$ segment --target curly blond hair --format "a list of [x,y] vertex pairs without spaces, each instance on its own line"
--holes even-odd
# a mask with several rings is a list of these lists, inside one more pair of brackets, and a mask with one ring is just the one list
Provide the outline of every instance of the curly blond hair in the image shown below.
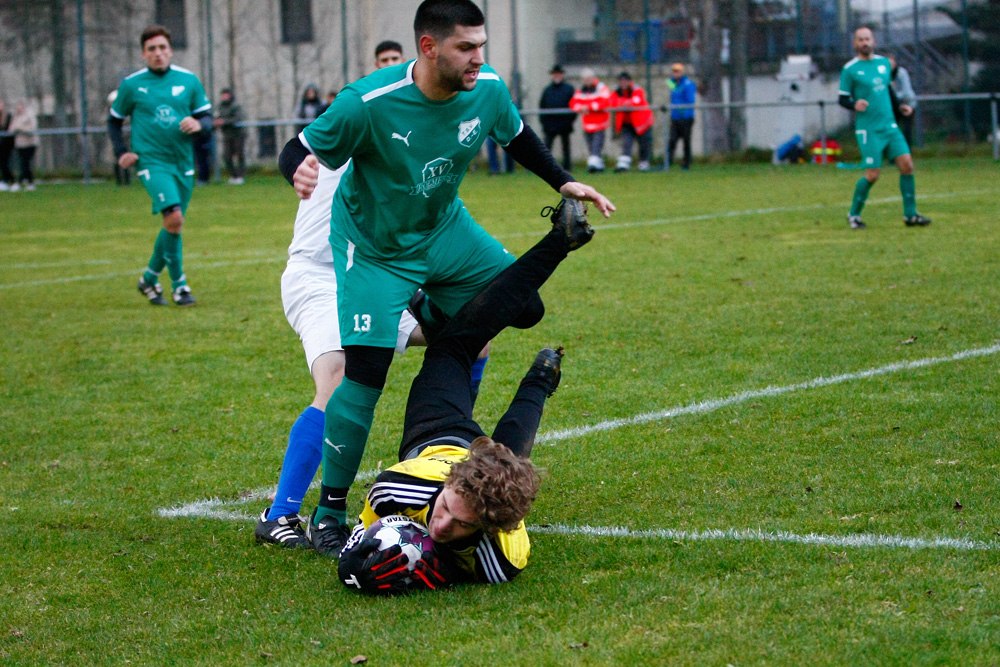
[[540,480],[538,473],[530,460],[516,456],[510,449],[486,436],[480,436],[469,445],[469,458],[453,465],[445,484],[465,498],[470,508],[479,518],[480,527],[491,536],[501,531],[513,531],[526,516],[538,492]]

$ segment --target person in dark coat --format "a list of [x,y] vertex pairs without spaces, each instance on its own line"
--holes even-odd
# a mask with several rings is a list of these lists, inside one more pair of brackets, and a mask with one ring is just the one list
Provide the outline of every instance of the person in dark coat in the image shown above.
[[[568,172],[571,168],[570,135],[573,130],[577,113],[571,111],[564,113],[541,114],[541,122],[545,145],[551,151],[555,138],[560,137],[562,144],[562,165]],[[539,105],[541,109],[568,109],[570,101],[575,92],[575,88],[564,80],[564,71],[561,65],[555,64],[550,73],[552,81],[544,90]]]

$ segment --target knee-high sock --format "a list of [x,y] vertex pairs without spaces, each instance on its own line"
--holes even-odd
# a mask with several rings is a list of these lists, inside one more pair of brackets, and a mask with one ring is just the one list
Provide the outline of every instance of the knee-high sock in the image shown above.
[[324,412],[310,405],[298,418],[292,427],[280,475],[275,499],[268,513],[268,520],[274,520],[280,516],[297,513],[322,460],[322,454],[324,423]]
[[[358,471],[374,416],[374,410],[382,391],[345,378],[332,395],[326,407],[323,450],[323,487],[345,490],[351,486]],[[346,498],[341,502],[334,503],[322,497],[315,516],[315,521],[331,516],[341,523],[346,523]]]
[[899,178],[899,185],[902,196],[903,204],[904,216],[911,217],[917,214],[916,206],[915,185],[915,179],[913,174],[905,175],[901,174]]
[[872,182],[863,177],[857,182],[850,211],[850,215],[857,216],[861,214],[870,190],[872,186]]
[[528,374],[523,378],[516,394],[506,412],[495,428],[492,438],[497,442],[505,445],[518,456],[526,458],[530,456],[542,414],[549,386],[542,378]]
[[489,358],[488,356],[477,360],[472,364],[470,376],[471,375],[470,389],[472,396],[473,405],[477,399],[486,364],[487,364]]
[[166,264],[165,254],[166,238],[169,234],[165,229],[161,228],[154,245],[153,252],[149,261],[148,267],[144,275],[144,280],[149,284],[154,284],[158,282],[159,276]]
[[167,233],[164,238],[164,259],[170,275],[173,290],[186,284],[186,279],[183,270],[182,263],[182,242],[181,235],[163,231]]

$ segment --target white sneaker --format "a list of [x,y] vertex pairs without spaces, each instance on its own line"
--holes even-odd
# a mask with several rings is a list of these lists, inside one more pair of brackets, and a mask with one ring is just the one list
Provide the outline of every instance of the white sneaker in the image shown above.
[[36,187],[34,183],[29,183],[24,187],[25,191],[35,191]]
[[0,192],[6,192],[10,190],[10,186],[7,182],[3,181],[0,181]]
[[245,180],[241,177],[233,177],[229,179],[228,183],[231,185],[243,185]]
[[21,187],[19,183],[15,183],[10,186],[9,192],[16,192],[20,191]]
[[638,170],[641,172],[648,172],[650,169],[650,163],[647,161],[640,161],[638,165]]

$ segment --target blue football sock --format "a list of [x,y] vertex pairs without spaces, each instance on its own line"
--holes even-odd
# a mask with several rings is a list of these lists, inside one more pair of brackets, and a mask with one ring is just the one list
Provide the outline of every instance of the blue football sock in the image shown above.
[[312,406],[308,406],[295,422],[290,433],[288,446],[283,462],[275,499],[268,513],[268,520],[274,520],[280,516],[297,513],[322,460],[322,452],[324,421],[324,412]]
[[487,357],[475,360],[471,368],[471,388],[473,404],[475,404],[479,391],[484,372],[485,367],[489,357]]

